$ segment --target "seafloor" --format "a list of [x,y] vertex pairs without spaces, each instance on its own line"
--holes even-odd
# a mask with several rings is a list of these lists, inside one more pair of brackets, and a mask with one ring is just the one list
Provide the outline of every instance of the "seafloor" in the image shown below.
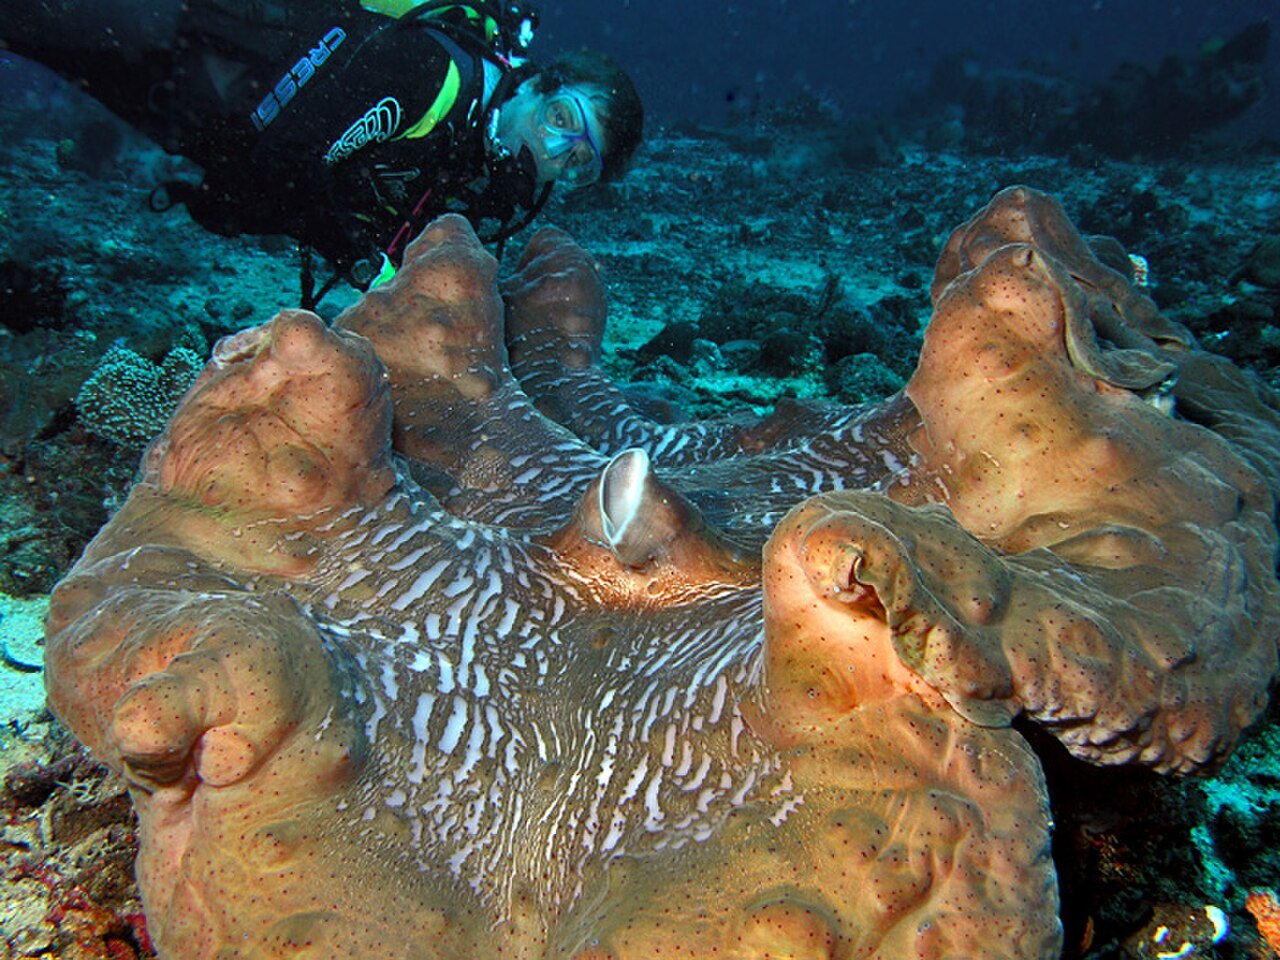
[[[935,259],[947,234],[1003,186],[1021,182],[1057,195],[1083,231],[1113,235],[1150,265],[1150,294],[1168,315],[1190,326],[1203,343],[1280,386],[1280,145],[1190,144],[1180,156],[1117,161],[1083,148],[1048,157],[974,148],[955,129],[853,129],[814,104],[799,103],[719,128],[654,128],[626,179],[554,200],[541,221],[564,227],[597,257],[612,299],[606,364],[656,415],[695,416],[746,406],[764,408],[783,395],[860,401],[893,393],[913,367]],[[148,192],[181,166],[76,96],[14,100],[0,119],[0,621],[5,664],[0,667],[1,957],[124,958],[150,955],[131,877],[134,826],[122,783],[83,755],[42,706],[39,628],[47,593],[127,491],[143,444],[158,428],[214,340],[298,303],[298,255],[292,242],[277,238],[220,239],[197,228],[182,210],[149,212]],[[1272,956],[1244,905],[1248,894],[1280,886],[1280,723],[1274,709],[1216,778],[1190,780],[1084,767],[1047,748],[1069,957],[1146,957],[1189,943],[1189,955],[1245,958]],[[1220,908],[1232,923],[1230,936],[1211,947],[1206,907]],[[325,299],[320,312],[331,317],[354,296],[345,288]],[[523,236],[505,251],[506,266],[518,255]]]

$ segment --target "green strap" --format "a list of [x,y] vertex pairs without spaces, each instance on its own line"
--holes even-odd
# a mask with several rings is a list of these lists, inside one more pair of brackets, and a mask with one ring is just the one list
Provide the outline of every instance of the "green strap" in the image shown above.
[[382,262],[379,271],[366,288],[366,292],[375,288],[391,280],[396,275],[396,268],[385,253],[381,254]]
[[[395,19],[400,19],[432,0],[361,0],[361,7],[367,11]],[[470,21],[475,22],[481,20],[481,14],[466,3],[462,2],[454,5],[443,5],[432,11],[429,16],[452,10],[461,10]],[[492,41],[499,31],[499,25],[493,17],[487,15],[483,17],[485,40]]]
[[440,121],[449,113],[457,99],[461,84],[460,72],[455,62],[451,61],[446,76],[433,102],[421,118],[396,139],[411,139],[424,137],[429,134]]
[[397,19],[402,17],[424,2],[426,0],[361,0],[361,7],[367,11]]

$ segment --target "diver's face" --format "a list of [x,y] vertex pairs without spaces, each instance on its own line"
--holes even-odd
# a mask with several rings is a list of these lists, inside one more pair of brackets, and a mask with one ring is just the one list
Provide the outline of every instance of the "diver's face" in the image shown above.
[[500,123],[504,140],[515,153],[525,146],[531,152],[539,183],[560,181],[575,187],[598,181],[602,170],[604,145],[603,120],[605,97],[600,89],[586,85],[566,85],[551,93],[520,92],[503,108]]

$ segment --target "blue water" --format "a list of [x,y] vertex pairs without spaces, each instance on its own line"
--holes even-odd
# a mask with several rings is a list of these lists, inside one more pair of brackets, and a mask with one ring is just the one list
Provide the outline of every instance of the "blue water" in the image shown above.
[[[1280,5],[1273,0],[1168,3],[1157,0],[1084,0],[1019,2],[1012,0],[905,2],[901,0],[692,0],[617,0],[611,4],[584,0],[552,0],[543,4],[539,44],[551,51],[587,44],[614,53],[635,76],[652,116],[664,119],[695,118],[709,122],[723,118],[728,108],[755,99],[787,98],[803,91],[831,101],[850,115],[888,110],[905,94],[921,86],[940,57],[957,52],[971,55],[989,68],[1010,69],[1031,65],[1050,73],[1087,82],[1101,80],[1125,60],[1153,66],[1166,54],[1193,55],[1207,39],[1232,34],[1271,15],[1280,29]],[[1274,94],[1250,120],[1253,130],[1280,130],[1280,107]],[[1280,44],[1273,42],[1266,73],[1273,91],[1280,85]]]

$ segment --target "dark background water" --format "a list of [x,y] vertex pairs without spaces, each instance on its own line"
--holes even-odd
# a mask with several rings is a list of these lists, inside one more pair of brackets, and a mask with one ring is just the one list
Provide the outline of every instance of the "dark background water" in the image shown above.
[[[1102,81],[1125,61],[1155,67],[1167,54],[1193,58],[1208,40],[1229,37],[1249,24],[1270,18],[1274,34],[1265,71],[1269,92],[1235,128],[1247,136],[1280,136],[1280,0],[1224,0],[1220,2],[1162,2],[1158,0],[934,0],[925,3],[908,0],[533,0],[541,12],[541,24],[532,53],[541,61],[567,49],[590,45],[614,55],[635,78],[651,119],[662,123],[688,119],[711,124],[741,118],[802,95],[817,98],[848,118],[890,113],[906,94],[922,89],[939,59],[959,53],[971,58],[981,70],[1020,70],[1087,83]],[[58,84],[14,57],[1,54],[0,92],[37,85],[52,93]]]
[[[889,110],[905,92],[922,87],[939,58],[956,52],[971,55],[986,68],[1023,68],[1089,81],[1102,80],[1124,60],[1155,66],[1167,53],[1193,57],[1207,39],[1229,36],[1248,24],[1271,17],[1273,31],[1280,33],[1280,0],[1250,0],[1169,2],[1160,0],[958,0],[610,0],[542,0],[542,25],[534,51],[543,57],[566,47],[589,45],[612,53],[634,74],[651,116],[660,121],[691,118],[711,123],[725,119],[729,111],[750,111],[764,101],[809,94],[830,102],[849,117]],[[1267,71],[1271,93],[1248,120],[1253,130],[1280,124],[1280,37],[1273,36]]]

